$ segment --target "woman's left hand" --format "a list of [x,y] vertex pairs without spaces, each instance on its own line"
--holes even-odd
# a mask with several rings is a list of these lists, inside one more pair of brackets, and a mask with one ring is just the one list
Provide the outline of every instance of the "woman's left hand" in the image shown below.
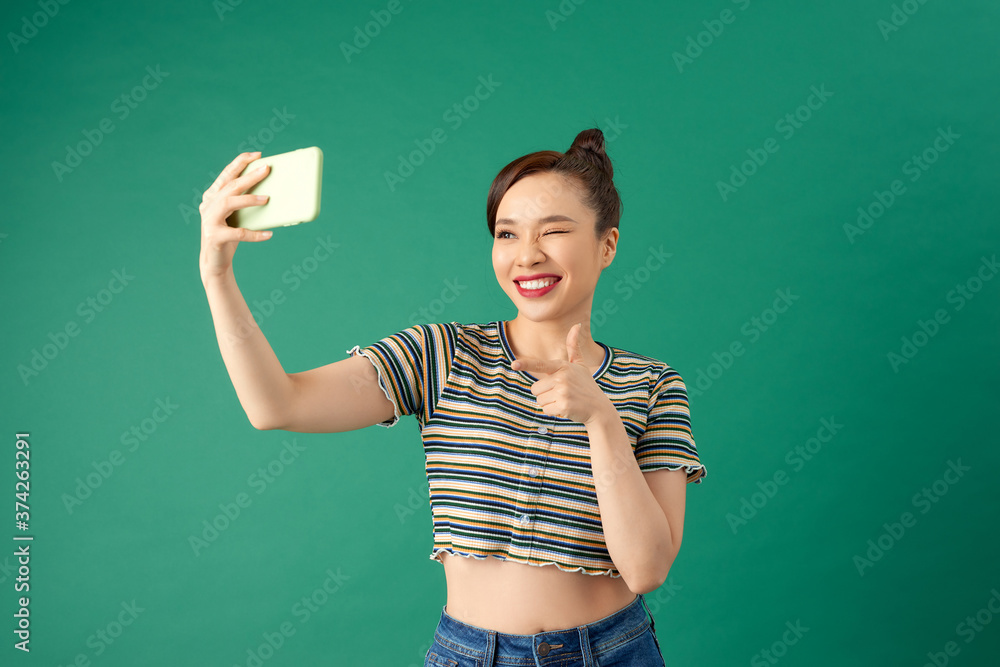
[[597,384],[590,370],[584,365],[582,352],[579,343],[579,333],[583,323],[578,323],[569,330],[566,341],[568,360],[544,360],[529,358],[520,358],[512,362],[512,369],[545,376],[532,385],[531,390],[544,413],[587,424],[609,408],[615,409],[610,400]]

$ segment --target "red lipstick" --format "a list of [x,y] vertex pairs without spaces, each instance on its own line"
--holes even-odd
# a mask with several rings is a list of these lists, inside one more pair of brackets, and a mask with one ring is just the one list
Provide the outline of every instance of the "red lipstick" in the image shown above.
[[[523,296],[529,298],[536,298],[545,295],[561,282],[561,277],[554,274],[536,274],[532,275],[518,276],[515,280],[515,284],[519,293]],[[521,282],[528,282],[540,279],[551,278],[555,279],[553,283],[537,289],[529,289],[522,286]]]

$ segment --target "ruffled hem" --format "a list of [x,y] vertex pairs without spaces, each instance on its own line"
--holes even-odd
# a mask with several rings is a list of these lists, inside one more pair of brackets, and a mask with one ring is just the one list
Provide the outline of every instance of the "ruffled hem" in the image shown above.
[[364,351],[360,349],[360,345],[355,345],[354,347],[345,351],[352,357],[360,354],[366,358],[371,362],[377,373],[379,387],[381,388],[387,399],[393,406],[394,416],[390,423],[380,422],[377,425],[389,428],[397,424],[401,417],[395,402],[392,398],[388,390],[380,367],[370,355]]
[[[671,470],[677,470],[683,467],[689,479],[688,483],[700,484],[707,476],[707,470],[703,464],[681,464],[662,464],[654,470],[646,470],[641,472],[653,472],[664,469]],[[691,471],[700,470],[702,471],[701,475],[692,481],[690,481]]]
[[568,567],[554,561],[548,561],[544,563],[536,563],[525,560],[507,557],[499,554],[481,555],[458,551],[451,547],[435,547],[428,558],[443,563],[439,557],[439,553],[443,552],[468,558],[471,557],[480,560],[492,557],[501,560],[531,565],[538,567],[545,567],[550,565],[554,565],[559,569],[566,572],[581,572],[588,575],[595,576],[609,576],[612,578],[619,578],[622,576],[613,568],[597,572],[589,571],[582,566],[574,567],[576,568]]

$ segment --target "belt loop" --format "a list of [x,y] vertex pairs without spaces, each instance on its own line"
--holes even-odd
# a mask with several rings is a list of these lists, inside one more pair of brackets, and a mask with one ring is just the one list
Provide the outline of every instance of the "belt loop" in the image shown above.
[[581,655],[583,660],[582,667],[594,667],[595,664],[591,650],[591,647],[588,630],[586,624],[578,627],[579,636],[581,651]]
[[496,653],[496,631],[488,631],[487,640],[487,648],[484,660],[484,667],[493,667],[494,665]]

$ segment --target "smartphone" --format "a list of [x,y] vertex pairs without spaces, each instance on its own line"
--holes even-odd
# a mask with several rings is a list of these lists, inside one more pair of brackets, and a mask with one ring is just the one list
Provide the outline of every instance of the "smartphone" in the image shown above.
[[320,212],[323,154],[319,147],[313,146],[275,155],[259,158],[247,165],[240,175],[245,175],[266,164],[270,166],[270,171],[264,178],[248,190],[245,194],[269,195],[266,203],[236,210],[227,219],[227,224],[232,227],[239,227],[254,230],[264,230],[278,227],[296,225],[314,220]]

